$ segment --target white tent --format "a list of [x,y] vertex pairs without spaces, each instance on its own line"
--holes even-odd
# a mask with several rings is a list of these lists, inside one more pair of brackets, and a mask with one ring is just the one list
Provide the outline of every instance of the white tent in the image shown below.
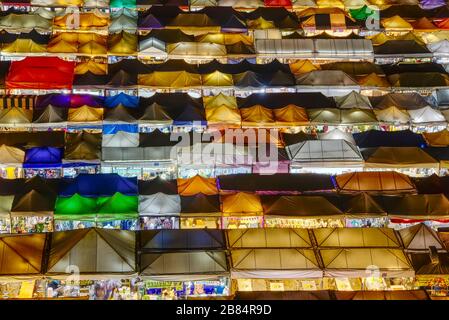
[[350,93],[344,96],[336,97],[335,96],[335,100],[340,109],[350,109],[354,108],[363,109],[372,109],[372,106],[370,101],[368,97],[361,94],[355,91],[351,91]]
[[444,250],[444,247],[436,232],[425,224],[421,223],[398,231],[401,237],[404,244],[405,249],[409,252],[428,252],[430,246],[435,246],[437,250]]
[[303,229],[248,229],[244,230],[228,230],[229,245],[231,248],[231,259],[232,263],[231,274],[234,278],[266,278],[279,279],[294,278],[292,279],[322,277],[322,272],[316,259],[307,230]]
[[445,39],[440,41],[431,43],[428,44],[427,47],[435,56],[449,56],[449,40]]
[[140,216],[153,216],[164,215],[162,216],[171,215],[179,215],[181,208],[181,201],[179,195],[169,195],[160,192],[150,195],[139,195],[139,205],[138,210]]
[[363,162],[363,158],[356,145],[354,145],[345,140],[308,140],[292,145],[286,146],[286,150],[291,160],[295,162],[330,162],[335,164],[335,162]]
[[322,140],[344,140],[353,145],[356,145],[356,143],[352,135],[352,134],[343,131],[337,128],[334,129],[329,131],[325,133],[322,133],[318,134],[319,139]]
[[410,115],[404,110],[402,110],[395,106],[393,106],[383,109],[374,109],[377,118],[380,122],[393,123],[408,123],[410,120]]
[[112,134],[105,134],[103,135],[102,144],[103,147],[138,147],[139,143],[139,134],[137,133],[132,133],[121,131],[116,132],[118,133]]
[[418,109],[412,110],[407,110],[411,118],[412,123],[420,124],[423,123],[429,123],[446,122],[446,120],[443,114],[438,110],[434,109],[429,106],[426,106],[426,107]]

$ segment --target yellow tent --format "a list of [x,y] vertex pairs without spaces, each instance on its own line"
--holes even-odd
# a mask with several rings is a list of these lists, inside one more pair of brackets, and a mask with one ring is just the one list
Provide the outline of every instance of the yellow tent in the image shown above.
[[319,8],[336,8],[345,9],[345,6],[343,2],[339,0],[316,0],[316,3]]
[[221,197],[222,207],[222,211],[224,215],[247,214],[262,214],[263,210],[260,197],[259,195],[253,193],[243,192],[239,192],[234,194],[222,195]]
[[294,105],[290,104],[282,108],[273,110],[274,115],[277,126],[296,126],[308,124],[309,122],[308,116],[306,111],[304,108]]
[[195,38],[197,42],[206,43],[212,43],[224,45],[232,45],[241,42],[247,45],[253,45],[253,40],[251,36],[249,35],[243,34],[213,33],[206,33],[208,34],[201,35]]
[[199,74],[195,74],[184,71],[157,71],[147,74],[138,74],[138,80],[139,86],[150,87],[178,88],[199,87],[201,86],[201,77]]
[[402,110],[400,109],[396,106],[390,106],[390,107],[382,109],[374,109],[374,112],[378,121],[380,122],[393,123],[408,123],[410,120],[410,116],[407,112],[406,110]]
[[444,40],[449,40],[449,30],[438,30],[440,31],[426,32],[414,32],[417,36],[419,35],[426,44],[428,44]]
[[193,176],[195,177],[185,179],[177,178],[178,189],[178,193],[182,196],[193,196],[201,193],[205,195],[214,195],[218,194],[217,184],[215,178],[205,178],[199,175]]
[[137,35],[124,32],[114,34],[109,36],[108,43],[108,53],[111,55],[136,55],[137,51],[138,40]]
[[255,105],[248,108],[244,108],[240,109],[241,114],[242,118],[242,126],[251,126],[255,127],[262,126],[274,126],[275,124],[274,115],[272,109],[266,108],[261,105]]
[[79,47],[78,52],[82,54],[97,56],[98,55],[106,55],[108,50],[107,49],[106,45],[101,44],[94,41],[90,41],[90,42],[85,43]]
[[96,75],[103,75],[107,74],[108,66],[108,64],[104,63],[96,62],[93,60],[87,60],[76,65],[75,70],[75,74],[84,74],[88,72],[90,72]]
[[77,25],[72,13],[67,14],[63,16],[58,16],[54,18],[53,22],[53,26],[62,29],[67,30],[71,30],[71,29],[79,31],[80,30],[93,31],[91,30],[107,29],[109,22],[109,16],[101,14],[97,11],[98,12],[85,12],[79,13],[79,26]]
[[45,45],[36,43],[30,39],[17,39],[13,42],[8,44],[5,44],[2,48],[1,52],[4,54],[27,53],[32,54],[43,54],[47,52],[46,47]]
[[185,60],[185,58],[194,56],[195,57],[199,56],[202,57],[213,57],[215,58],[226,57],[227,53],[226,48],[224,45],[212,43],[206,43],[184,42],[179,42],[175,43],[171,43],[167,44],[166,48],[167,52],[170,56],[182,56]]
[[247,24],[250,29],[275,29],[276,27],[273,21],[271,21],[265,20],[262,16],[254,20],[249,20],[248,19]]
[[0,163],[3,164],[22,164],[24,161],[25,156],[25,152],[24,151],[20,149],[15,147],[9,146],[2,144],[4,145],[0,145]]
[[71,122],[75,122],[79,123],[86,122],[92,123],[90,122],[98,122],[102,120],[103,119],[103,115],[104,109],[102,108],[95,108],[85,105],[84,106],[77,108],[70,108],[68,112],[68,121]]
[[78,51],[78,43],[76,42],[69,42],[65,40],[62,39],[60,40],[51,41],[48,46],[47,51],[53,53],[77,53]]
[[314,8],[310,7],[306,9],[299,12],[298,15],[299,17],[303,17],[310,16],[317,14],[346,14],[345,11],[340,8],[335,8],[330,7],[324,8]]
[[215,71],[215,72],[208,74],[201,75],[201,81],[203,86],[220,87],[234,86],[233,85],[233,78],[231,74],[227,74],[219,72],[220,71]]
[[293,74],[298,74],[307,73],[312,71],[319,70],[319,66],[314,65],[310,60],[299,60],[295,62],[290,64],[290,69]]
[[32,119],[32,110],[15,107],[11,108],[9,108],[1,110],[0,111],[0,123],[2,126],[7,125],[13,125],[20,124],[22,125],[31,123]]
[[375,73],[371,73],[371,74],[361,77],[358,79],[358,83],[362,86],[367,87],[390,87],[390,85],[385,77],[381,77]]
[[209,125],[212,126],[223,125],[227,127],[240,127],[241,123],[241,116],[238,109],[226,106],[227,105],[222,105],[212,108],[210,107],[205,110],[206,115],[206,119]]
[[383,32],[376,34],[377,35],[367,37],[367,39],[371,40],[371,41],[374,46],[381,45],[387,42],[387,41],[394,40],[395,38],[395,37],[387,35],[384,33]]
[[449,133],[448,129],[437,132],[432,132],[434,133],[427,132],[423,132],[423,136],[429,146],[436,147],[445,147],[449,146]]
[[397,15],[394,16],[389,18],[384,18],[381,22],[382,26],[387,30],[385,31],[411,31],[413,30],[413,26],[408,22],[401,17]]
[[387,171],[383,172],[353,172],[337,175],[335,179],[339,190],[343,192],[376,192],[387,193],[416,192],[414,185],[408,176],[394,171]]
[[226,106],[230,108],[238,108],[236,98],[233,96],[228,96],[221,93],[215,96],[203,96],[203,103],[206,109],[209,108],[213,108],[221,106]]

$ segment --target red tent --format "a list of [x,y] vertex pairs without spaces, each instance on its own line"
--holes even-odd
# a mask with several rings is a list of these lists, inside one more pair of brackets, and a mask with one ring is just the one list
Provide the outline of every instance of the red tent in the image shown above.
[[6,85],[7,89],[71,89],[73,84],[75,62],[64,61],[64,60],[54,57],[28,57],[22,60],[12,62],[9,71],[6,81]]
[[439,21],[435,22],[435,24],[438,28],[443,29],[449,29],[449,18],[444,18],[446,19],[443,19]]
[[290,0],[264,0],[264,3],[266,7],[282,7],[291,8],[292,6],[292,1]]

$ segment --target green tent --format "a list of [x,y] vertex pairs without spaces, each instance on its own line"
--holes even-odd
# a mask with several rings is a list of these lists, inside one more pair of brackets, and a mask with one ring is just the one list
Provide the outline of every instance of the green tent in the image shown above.
[[75,220],[94,219],[97,211],[97,199],[95,198],[84,197],[76,193],[70,197],[58,197],[55,204],[55,212],[54,210],[55,219],[62,220]]
[[110,0],[110,8],[136,8],[136,0]]
[[99,197],[97,200],[98,209],[98,213],[97,220],[122,220],[134,218],[138,217],[138,196],[128,196],[117,192],[111,197]]
[[374,10],[370,9],[365,4],[363,7],[356,9],[350,9],[349,11],[352,18],[356,20],[366,20],[370,15],[374,14]]

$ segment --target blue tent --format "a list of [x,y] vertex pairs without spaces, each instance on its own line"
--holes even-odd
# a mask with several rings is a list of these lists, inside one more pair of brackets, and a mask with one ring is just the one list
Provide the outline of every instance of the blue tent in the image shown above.
[[137,108],[139,104],[139,98],[138,96],[134,96],[128,95],[124,93],[118,93],[120,94],[114,96],[106,97],[104,103],[105,107],[110,108],[114,108],[121,104],[122,105],[128,108]]
[[426,143],[422,135],[413,132],[409,130],[395,131],[391,131],[369,130],[367,131],[353,134],[354,139],[356,143],[359,148],[365,148],[388,147],[420,147],[422,148],[426,146]]
[[82,196],[90,197],[113,196],[117,191],[125,195],[138,195],[138,187],[137,178],[128,178],[122,177],[117,174],[81,174],[73,179],[66,179],[64,182],[59,194],[61,196],[71,196],[77,193]]
[[103,134],[115,134],[120,131],[131,133],[137,133],[139,132],[138,128],[138,124],[104,124],[103,127]]
[[63,148],[47,147],[32,147],[34,148],[27,149],[25,153],[25,160],[23,166],[25,168],[41,168],[60,167],[62,162],[63,154]]

